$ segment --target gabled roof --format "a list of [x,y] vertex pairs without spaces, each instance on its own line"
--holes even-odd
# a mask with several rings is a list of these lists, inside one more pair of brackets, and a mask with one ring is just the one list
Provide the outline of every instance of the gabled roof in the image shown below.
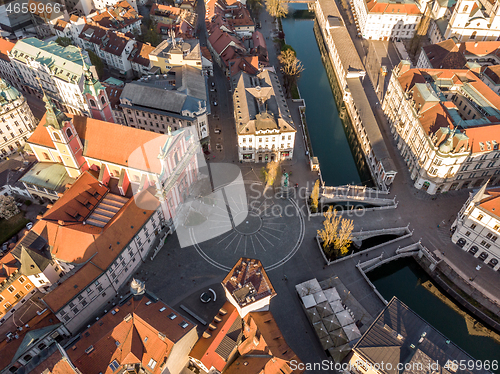
[[0,58],[8,62],[10,62],[10,60],[8,56],[8,52],[9,52],[14,48],[15,44],[6,39],[2,38],[0,38]]
[[125,0],[124,0],[117,3],[112,6],[108,6],[106,10],[98,14],[91,18],[91,22],[98,24],[103,27],[113,30],[120,30],[132,24],[140,21],[143,17]]
[[500,217],[500,188],[496,188],[494,189],[490,189],[485,191],[480,199],[479,206],[490,213],[492,215],[496,217]]
[[[163,369],[162,365],[170,354],[174,345],[193,329],[195,325],[185,319],[178,312],[151,295],[147,293],[140,296],[133,296],[108,313],[97,322],[81,334],[81,338],[68,350],[68,354],[74,364],[84,374],[112,373],[108,365],[115,360],[121,366],[128,364],[141,364],[153,373],[160,373]],[[155,368],[151,369],[148,365],[151,359],[157,362]],[[179,324],[185,321],[184,328]]]
[[[452,374],[451,369],[444,368],[448,361],[457,362],[473,360],[472,358],[430,325],[397,298],[393,298],[354,347],[353,350],[366,360],[368,365],[385,362],[386,374],[396,374],[400,373],[397,368],[399,363],[425,362],[421,358],[425,356],[426,362],[439,364],[437,368],[437,372]],[[464,370],[457,366],[456,374],[486,374],[486,370]],[[388,368],[392,365],[392,369]]]
[[396,3],[389,0],[367,0],[367,8],[369,13],[377,13],[385,14],[383,13],[396,14],[403,14],[420,15],[422,14],[419,9],[416,3],[412,0],[404,0]]
[[55,352],[45,359],[37,366],[33,369],[31,371],[32,374],[79,374],[74,368],[71,362],[61,353],[62,349],[58,345],[58,348]]
[[[161,145],[165,142],[168,136],[152,132],[81,116],[67,114],[71,117],[76,130],[84,146],[84,156],[91,158],[158,174],[161,172],[161,164],[157,157],[157,151]],[[29,144],[39,145],[50,148],[55,148],[48,132],[44,126],[45,120],[45,115],[35,130],[28,140]],[[108,139],[113,139],[112,143]]]
[[458,45],[454,39],[449,39],[439,43],[423,47],[422,50],[426,55],[433,68],[440,69],[460,69],[464,67],[467,62],[459,43]]
[[20,266],[20,264],[17,259],[13,256],[11,252],[10,252],[3,256],[0,260],[0,282],[2,282],[6,280],[11,276],[15,273],[14,272],[18,270]]
[[216,318],[220,321],[210,324],[214,329],[209,327],[195,345],[189,355],[194,358],[201,361],[207,368],[215,367],[217,370],[222,371],[232,356],[235,352],[238,345],[241,341],[242,329],[242,321],[237,310],[230,302],[226,301]]
[[131,61],[149,68],[150,62],[149,55],[156,49],[149,44],[145,44],[140,42],[136,42],[133,49],[128,58]]
[[3,339],[0,343],[0,367],[5,368],[9,365],[13,364],[19,357],[26,353],[26,350],[31,348],[33,344],[38,343],[35,339],[40,339],[48,335],[62,325],[55,315],[47,310],[43,314],[37,315],[26,323],[29,327],[27,328],[23,328],[23,331],[17,332],[18,339],[13,339],[9,342],[8,339]]

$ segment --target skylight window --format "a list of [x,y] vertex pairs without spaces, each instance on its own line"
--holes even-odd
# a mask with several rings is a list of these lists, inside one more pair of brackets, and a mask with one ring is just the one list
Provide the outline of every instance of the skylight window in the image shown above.
[[114,372],[118,369],[120,365],[119,364],[117,360],[113,360],[109,365],[109,366],[112,370]]

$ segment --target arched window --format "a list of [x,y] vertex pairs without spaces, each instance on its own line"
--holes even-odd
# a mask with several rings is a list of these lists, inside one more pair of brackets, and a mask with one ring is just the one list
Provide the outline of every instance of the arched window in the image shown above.
[[53,135],[55,140],[60,141],[61,141],[61,140],[60,136],[56,133],[54,131]]
[[102,105],[105,105],[106,104],[106,100],[105,100],[104,96],[101,96],[101,101]]
[[71,138],[72,136],[72,132],[69,128],[66,130],[66,134],[68,138]]
[[96,104],[94,100],[90,99],[89,102],[90,100],[90,104],[92,107],[96,107]]
[[475,31],[471,34],[470,39],[475,39],[477,34],[477,32]]
[[50,160],[50,158],[48,154],[48,153],[43,152],[43,157],[44,155],[45,160]]
[[463,9],[463,12],[466,12],[468,9],[468,5],[465,5]]

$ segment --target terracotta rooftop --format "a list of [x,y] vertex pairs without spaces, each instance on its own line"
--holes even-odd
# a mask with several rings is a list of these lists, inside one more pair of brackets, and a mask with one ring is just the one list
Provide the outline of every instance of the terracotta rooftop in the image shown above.
[[195,345],[190,353],[190,356],[200,361],[209,369],[213,366],[221,373],[231,356],[236,351],[236,347],[240,342],[242,332],[241,329],[241,319],[237,310],[230,302],[226,301],[216,317],[209,327]]
[[240,259],[231,270],[222,282],[223,287],[230,293],[241,307],[245,306],[268,296],[274,297],[276,293],[266,273],[262,264],[259,260],[247,258],[240,258]]
[[484,195],[479,204],[482,208],[494,215],[500,218],[500,188],[493,189],[485,190]]
[[399,3],[393,3],[388,1],[368,0],[367,3],[368,13],[378,13],[401,14],[420,15],[422,14],[419,9],[416,3],[412,1],[403,1]]
[[17,259],[13,256],[11,252],[10,252],[3,256],[0,260],[0,283],[6,281],[15,271],[19,269],[20,265],[20,264]]
[[8,52],[10,52],[13,48],[15,45],[15,43],[13,43],[6,39],[2,38],[0,38],[0,58],[6,61],[10,61],[9,57],[8,56]]
[[482,69],[483,73],[491,79],[493,83],[497,85],[500,84],[500,65],[494,65],[492,66],[487,66]]
[[[145,171],[150,171],[159,174],[161,171],[161,164],[157,157],[159,147],[165,143],[168,136],[152,132],[102,121],[86,117],[74,115],[67,113],[66,115],[72,119],[76,130],[84,146],[84,156],[133,168]],[[38,126],[28,140],[28,144],[35,144],[50,148],[55,148],[46,127],[44,125],[46,121],[44,116]],[[113,139],[112,143],[108,139]]]
[[131,61],[149,68],[150,62],[149,56],[151,52],[155,50],[155,48],[148,44],[145,44],[140,42],[136,42],[131,53],[130,54],[128,58]]
[[[114,373],[110,366],[115,360],[118,367],[123,365],[140,363],[152,373],[161,373],[163,364],[172,350],[173,346],[195,326],[176,311],[147,293],[140,296],[134,296],[108,313],[88,329],[81,334],[81,338],[67,352],[71,360],[80,371],[85,374]],[[157,363],[153,369],[149,366],[151,358]]]
[[55,24],[54,27],[56,30],[60,31],[64,31],[65,28],[68,24],[68,22],[61,19],[58,19]]
[[[46,213],[42,219],[35,224],[31,231],[47,241],[53,256],[63,261],[76,264],[85,264],[81,269],[46,296],[45,300],[52,310],[58,310],[82,290],[108,267],[134,237],[155,211],[160,204],[154,195],[153,187],[142,191],[131,198],[111,217],[104,227],[99,227],[89,223],[88,217],[92,210],[103,198],[100,194],[105,194],[105,200],[110,195],[106,187],[100,187],[98,180],[86,171]],[[77,209],[78,204],[83,206]]]
[[62,355],[60,350],[58,348],[53,354],[48,357],[37,366],[29,372],[32,374],[79,374],[73,367],[66,357]]
[[119,30],[128,26],[132,24],[140,21],[143,17],[137,13],[133,7],[125,0],[115,4],[115,5],[107,7],[107,9],[99,14],[93,17],[91,20],[96,23],[103,27],[114,30]]
[[430,45],[423,47],[423,51],[426,55],[433,68],[442,69],[460,69],[464,67],[467,61],[463,54],[463,50],[461,50],[460,45],[456,43],[452,38],[439,43]]

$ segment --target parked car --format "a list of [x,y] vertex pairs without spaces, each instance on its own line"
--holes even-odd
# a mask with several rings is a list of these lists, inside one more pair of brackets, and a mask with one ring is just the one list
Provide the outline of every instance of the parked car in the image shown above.
[[26,225],[26,228],[29,230],[31,230],[33,226],[33,223],[32,222],[28,222]]
[[215,106],[217,106],[218,105],[216,101],[214,101],[213,104]]
[[2,252],[4,252],[8,250],[8,244],[10,243],[6,242],[4,244],[3,242],[2,248]]
[[213,131],[217,134],[220,134],[221,133],[221,129],[217,128]]

